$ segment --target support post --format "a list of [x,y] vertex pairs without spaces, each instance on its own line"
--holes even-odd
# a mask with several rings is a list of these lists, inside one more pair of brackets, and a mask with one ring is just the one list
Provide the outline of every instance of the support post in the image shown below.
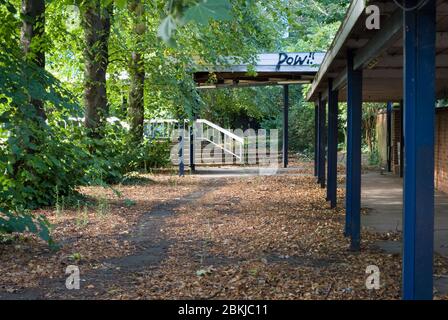
[[347,119],[348,137],[347,162],[346,197],[346,213],[347,217],[346,234],[350,235],[351,239],[351,244],[350,249],[356,252],[360,250],[360,210],[361,188],[361,133],[362,111],[362,81],[363,79],[361,70],[354,70],[353,65],[353,51],[349,51],[347,58],[347,101],[348,115]]
[[401,134],[400,141],[400,177],[403,178],[404,174],[404,146],[405,142],[404,133],[404,115],[403,100],[401,100],[400,103],[400,130]]
[[327,194],[327,199],[330,203],[331,209],[336,208],[337,204],[337,163],[338,141],[338,91],[333,91],[333,80],[329,78],[328,89],[328,111],[329,109],[328,118],[328,171]]
[[[345,228],[344,233],[345,237],[350,237],[351,231],[351,213],[352,211],[351,206],[352,184],[348,182],[353,180],[351,176],[352,161],[352,155],[351,157],[352,149],[352,143],[350,138],[351,134],[352,108],[347,105],[347,125],[346,158],[346,192],[345,207],[346,211],[345,222]],[[349,100],[349,89],[347,84],[347,97]]]
[[179,139],[178,137],[179,145],[179,154],[178,152],[179,160],[179,176],[181,177],[185,176],[185,172],[184,155],[184,148],[185,142],[184,144],[185,127],[185,123],[183,120],[183,125],[179,124]]
[[[404,124],[404,131],[406,139],[406,147],[404,157],[405,165],[403,210],[404,208],[403,227],[403,300],[428,300],[433,298],[433,264],[434,230],[434,170],[435,72],[436,0],[429,0],[424,6],[417,10],[408,11],[404,12],[404,111],[405,115]],[[417,0],[407,1],[407,6],[416,6]]]
[[326,153],[325,155],[326,149],[326,135],[325,131],[326,125],[326,103],[320,98],[319,107],[319,169],[318,184],[320,182],[321,188],[325,188],[326,184],[326,171],[325,167],[326,163]]
[[317,177],[318,177],[318,118],[319,114],[318,110],[319,104],[317,101],[315,104],[315,113],[314,118],[315,122],[314,129],[314,176]]
[[387,125],[387,170],[388,172],[392,172],[392,103],[388,101],[387,106],[387,111],[386,115],[387,115],[386,119]]
[[316,146],[317,150],[316,155],[317,156],[316,165],[317,183],[320,184],[321,182],[321,167],[322,169],[321,162],[321,144],[322,140],[321,137],[322,133],[321,126],[321,114],[322,94],[320,93],[319,92],[317,104],[316,125],[317,130],[316,131]]
[[190,139],[189,150],[190,166],[190,170],[192,174],[195,173],[196,169],[195,160],[195,150],[194,145],[195,141],[196,123],[196,117],[193,117],[194,120],[193,121],[192,125],[190,126],[190,130],[189,135],[190,133],[189,141]]
[[283,167],[286,168],[288,167],[288,162],[289,136],[289,103],[289,85],[284,85],[283,90],[284,88],[284,98],[283,119]]

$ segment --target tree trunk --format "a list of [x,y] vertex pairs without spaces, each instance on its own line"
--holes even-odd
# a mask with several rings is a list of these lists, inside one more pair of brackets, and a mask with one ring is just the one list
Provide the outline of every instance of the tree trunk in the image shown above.
[[[22,0],[21,12],[22,14],[21,43],[25,56],[32,62],[44,69],[45,67],[45,52],[43,42],[44,44],[45,24],[45,0]],[[35,107],[36,115],[46,120],[46,118],[43,101],[34,99],[31,99],[31,103]]]
[[143,139],[144,113],[144,92],[145,70],[142,54],[143,37],[146,29],[144,21],[144,7],[141,0],[134,0],[129,4],[129,8],[132,15],[134,37],[135,41],[133,51],[131,54],[129,70],[130,78],[129,106],[128,113],[131,129],[131,137],[134,142],[141,142]]
[[365,120],[364,124],[365,128],[365,133],[366,143],[368,147],[370,153],[373,153],[374,149],[374,145],[375,139],[374,137],[375,133],[374,120],[376,119],[372,116],[370,116]]
[[97,138],[101,137],[103,127],[108,114],[108,103],[106,87],[106,75],[109,62],[109,54],[108,50],[111,27],[111,20],[113,9],[112,4],[107,7],[102,7],[100,0],[95,0],[84,8],[82,21],[85,35],[85,47],[84,51],[85,63],[84,97],[85,107],[85,126],[90,129],[90,135]]

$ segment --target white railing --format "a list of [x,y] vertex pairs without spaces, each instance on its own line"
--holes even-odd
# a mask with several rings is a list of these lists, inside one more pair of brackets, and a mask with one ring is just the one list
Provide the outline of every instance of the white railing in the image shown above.
[[[205,141],[222,150],[225,154],[233,156],[242,163],[244,162],[244,143],[245,139],[235,134],[229,130],[223,128],[205,119],[197,119],[193,125],[194,139],[197,141]],[[177,138],[179,131],[184,128],[179,128],[179,121],[172,119],[154,119],[152,120],[145,121],[145,133],[148,138],[169,139]],[[184,136],[189,141],[189,126],[186,121]]]
[[[203,119],[199,119],[195,122],[200,126],[200,129],[197,128],[196,133],[196,138],[210,143],[219,148],[226,153],[232,155],[242,163],[244,162],[244,143],[245,139],[233,133],[229,130],[227,130],[207,120]],[[210,128],[214,131],[212,135],[214,137],[210,140]],[[205,126],[208,130],[204,130]],[[208,133],[204,136],[204,132]]]
[[223,128],[207,120],[203,119],[199,119],[195,122],[202,124],[204,124],[212,128],[217,130],[222,133],[226,136],[239,142],[243,144],[244,142],[244,138],[238,136],[230,131]]

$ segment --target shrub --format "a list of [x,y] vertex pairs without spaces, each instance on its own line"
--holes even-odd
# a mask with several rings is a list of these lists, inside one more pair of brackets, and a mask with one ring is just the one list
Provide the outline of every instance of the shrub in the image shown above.
[[368,159],[369,165],[373,166],[377,166],[379,165],[381,161],[380,159],[380,155],[377,147],[375,147],[372,152],[369,152],[368,157]]
[[[169,144],[146,140],[138,145],[131,143],[127,130],[119,124],[106,124],[103,139],[89,138],[83,125],[71,119],[80,115],[81,109],[75,100],[51,74],[20,58],[15,50],[6,48],[0,55],[0,205],[1,211],[0,232],[7,233],[30,231],[39,234],[41,238],[51,242],[49,225],[43,217],[34,217],[28,210],[54,205],[57,198],[71,196],[79,185],[101,185],[121,182],[126,173],[150,167],[166,165],[169,159]],[[42,118],[31,103],[32,99],[44,101],[47,119]]]
[[121,182],[127,173],[158,167],[163,167],[169,165],[170,147],[170,141],[162,142],[155,140],[144,139],[143,143],[136,143],[132,141],[128,131],[119,124],[107,124],[104,137],[100,140],[89,140],[90,148],[94,150],[92,155],[91,162],[86,173],[86,180],[91,184],[116,184]]
[[[13,48],[4,47],[0,55],[0,206],[1,210],[0,232],[7,233],[28,231],[37,233],[42,238],[51,242],[49,225],[43,217],[36,217],[26,210],[54,204],[56,188],[62,195],[69,194],[79,184],[83,183],[84,175],[83,168],[89,156],[82,142],[82,132],[66,126],[69,117],[78,111],[79,107],[74,103],[74,99],[51,74],[20,57],[20,52]],[[33,99],[44,101],[48,117],[46,121],[36,113],[36,108],[29,102]]]
[[35,216],[28,212],[18,213],[13,213],[7,210],[0,208],[0,233],[8,233],[6,234],[17,232],[22,233],[29,232],[37,234],[40,238],[46,241],[51,245],[55,245],[54,244],[50,235],[50,225],[48,221],[45,217],[41,215]]

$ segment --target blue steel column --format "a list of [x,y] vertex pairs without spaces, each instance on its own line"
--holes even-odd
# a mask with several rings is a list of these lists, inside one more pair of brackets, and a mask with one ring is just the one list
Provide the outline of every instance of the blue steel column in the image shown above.
[[179,145],[179,150],[178,154],[179,158],[179,176],[181,177],[185,176],[185,171],[184,156],[185,142],[184,144],[185,130],[185,121],[183,121],[183,126],[179,124],[179,139],[178,137]]
[[351,172],[352,164],[352,143],[350,138],[352,129],[351,123],[352,115],[352,107],[349,107],[349,88],[347,84],[347,127],[346,156],[346,192],[345,207],[346,211],[345,222],[345,228],[344,233],[345,237],[350,237],[351,233],[351,214],[352,210],[351,208],[351,204],[352,184],[348,182],[352,180],[352,176]]
[[318,103],[315,103],[315,114],[314,118],[315,122],[314,131],[314,176],[317,177],[318,177]]
[[404,136],[404,115],[403,100],[401,100],[400,103],[400,130],[401,134],[400,141],[400,177],[403,178],[404,174],[404,145],[405,141]]
[[351,236],[351,250],[356,251],[360,250],[360,209],[361,187],[361,133],[362,111],[362,70],[353,70],[353,52],[349,50],[347,58],[347,100],[348,116],[347,120],[348,136],[347,163],[346,199],[347,221],[346,232]]
[[316,163],[317,167],[316,166],[317,179],[317,183],[320,184],[321,178],[321,164],[320,166],[321,160],[321,137],[322,133],[321,126],[321,107],[322,95],[320,92],[318,96],[317,107],[317,118],[316,122],[317,126],[317,144],[316,142],[317,150],[317,159]]
[[195,130],[196,122],[195,119],[189,129],[189,136],[190,134],[189,143],[190,141],[189,148],[189,153],[190,169],[191,173],[195,173],[196,170],[195,165],[195,153],[194,144],[195,134],[194,136]]
[[387,106],[387,115],[386,119],[387,125],[387,171],[390,172],[392,171],[392,103],[388,101]]
[[189,147],[190,169],[192,174],[196,173],[195,152],[196,152],[195,147],[195,142],[197,131],[197,116],[196,111],[193,111],[193,119],[192,124],[190,128],[190,143]]
[[330,201],[331,208],[335,208],[337,204],[337,162],[338,140],[338,91],[333,91],[333,83],[332,79],[329,79],[328,88],[328,111],[329,109],[328,118],[328,171],[327,194],[327,200]]
[[[404,129],[406,140],[404,159],[405,166],[404,177],[403,262],[403,298],[407,300],[416,299],[421,300],[433,298],[434,195],[434,154],[435,90],[435,53],[436,17],[436,0],[429,0],[421,9],[404,12],[404,115]],[[407,2],[408,7],[416,5],[416,0]]]
[[325,130],[326,126],[326,104],[324,100],[320,99],[319,108],[319,179],[318,184],[320,182],[321,188],[325,188],[326,182],[326,167],[325,169],[326,161],[326,134]]
[[289,162],[288,158],[289,140],[289,85],[284,85],[284,98],[283,119],[283,167],[286,168],[288,167],[288,162]]

